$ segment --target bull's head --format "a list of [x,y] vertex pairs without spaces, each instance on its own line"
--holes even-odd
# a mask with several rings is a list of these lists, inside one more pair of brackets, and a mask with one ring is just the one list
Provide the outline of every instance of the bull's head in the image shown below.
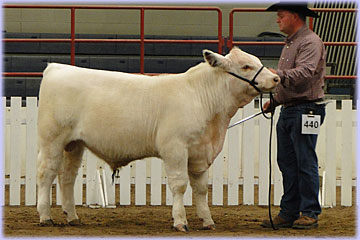
[[[248,88],[246,92],[256,95],[261,92],[267,92],[273,90],[277,85],[280,81],[279,76],[273,73],[268,69],[263,66],[260,60],[256,57],[243,51],[236,47],[234,47],[230,52],[230,53],[225,56],[215,53],[209,50],[203,50],[203,54],[205,59],[210,66],[218,68],[233,76],[233,83],[231,87],[238,88],[239,86]],[[246,84],[247,86],[243,85]]]

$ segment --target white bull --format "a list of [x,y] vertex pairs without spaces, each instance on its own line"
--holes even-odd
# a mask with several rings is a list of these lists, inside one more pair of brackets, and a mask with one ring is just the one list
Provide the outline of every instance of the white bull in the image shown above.
[[[45,69],[39,96],[38,129],[39,150],[38,155],[38,200],[37,209],[39,213],[41,225],[53,225],[50,213],[50,188],[55,176],[59,176],[62,199],[62,208],[70,225],[80,224],[74,205],[74,181],[81,163],[84,146],[110,165],[114,170],[135,160],[150,157],[158,157],[163,160],[168,178],[169,185],[173,195],[172,215],[174,220],[173,226],[180,231],[187,231],[187,221],[183,200],[183,196],[189,180],[193,191],[198,215],[203,221],[203,228],[213,229],[214,225],[207,201],[207,171],[222,148],[226,131],[231,118],[239,108],[249,103],[259,93],[248,83],[228,73],[233,73],[251,80],[262,66],[259,59],[234,47],[226,57],[208,50],[203,51],[205,61],[181,74],[150,76],[81,68],[73,66],[52,63]],[[256,78],[257,86],[261,91],[271,91],[278,83],[280,78],[264,67]]]

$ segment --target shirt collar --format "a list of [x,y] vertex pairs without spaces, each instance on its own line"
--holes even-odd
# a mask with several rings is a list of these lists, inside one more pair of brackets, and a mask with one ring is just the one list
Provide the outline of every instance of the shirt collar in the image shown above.
[[306,24],[304,24],[299,30],[286,38],[285,41],[285,42],[289,43],[287,42],[291,42],[293,41],[297,38],[299,37],[297,36],[301,36],[303,32],[307,30],[308,28]]

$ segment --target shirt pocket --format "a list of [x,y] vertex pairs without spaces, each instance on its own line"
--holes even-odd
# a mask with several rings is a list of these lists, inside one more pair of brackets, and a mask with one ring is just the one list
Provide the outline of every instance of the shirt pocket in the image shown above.
[[279,66],[278,64],[279,69],[283,70],[290,69],[294,68],[295,66],[295,58],[291,57],[283,56],[285,57],[280,57],[279,62]]

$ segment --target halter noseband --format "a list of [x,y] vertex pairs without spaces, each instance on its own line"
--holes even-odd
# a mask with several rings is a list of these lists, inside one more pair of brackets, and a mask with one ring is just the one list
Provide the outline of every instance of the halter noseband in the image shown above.
[[261,93],[262,91],[255,85],[258,85],[258,82],[255,81],[256,77],[260,74],[261,71],[263,70],[264,66],[261,66],[261,67],[254,76],[252,80],[250,80],[248,79],[231,72],[228,72],[228,73],[237,78],[249,83],[253,88],[254,86],[254,89]]

